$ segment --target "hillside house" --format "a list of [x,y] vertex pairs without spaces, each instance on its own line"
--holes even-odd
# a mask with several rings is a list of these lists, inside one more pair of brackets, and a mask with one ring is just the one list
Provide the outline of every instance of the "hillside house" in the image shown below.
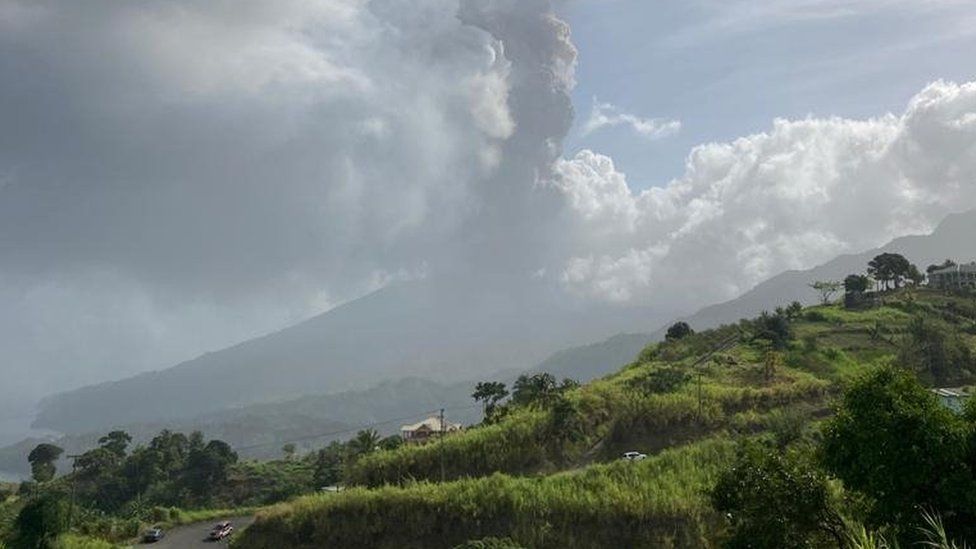
[[941,403],[947,408],[957,413],[961,413],[967,400],[971,395],[963,389],[959,388],[936,388],[931,390],[938,398]]
[[957,265],[934,271],[928,275],[929,279],[929,286],[935,288],[945,290],[976,289],[976,262],[967,264]]
[[415,424],[401,426],[400,432],[404,442],[420,444],[428,441],[442,433],[446,434],[462,430],[462,424],[452,423],[445,420],[442,426],[440,417],[436,416],[432,416],[420,422]]

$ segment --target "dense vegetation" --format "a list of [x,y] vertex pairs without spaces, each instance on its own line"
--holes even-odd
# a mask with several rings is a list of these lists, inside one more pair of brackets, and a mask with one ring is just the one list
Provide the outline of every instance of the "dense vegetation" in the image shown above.
[[[851,308],[832,303],[806,309],[794,304],[734,325],[695,333],[690,326],[675,326],[666,341],[646,347],[635,362],[619,372],[579,387],[527,376],[513,387],[510,399],[496,398],[510,388],[483,384],[476,396],[488,412],[485,424],[429,444],[368,453],[342,466],[342,478],[355,487],[344,493],[311,496],[265,511],[237,544],[241,547],[315,547],[361,543],[378,547],[434,547],[475,546],[472,540],[509,538],[518,547],[678,546],[779,547],[879,547],[930,539],[949,547],[949,537],[972,537],[976,435],[976,413],[960,415],[949,410],[925,387],[969,385],[976,370],[976,298],[919,288],[917,271],[888,256],[869,268],[884,278],[873,293],[858,280],[830,284],[831,289],[871,294]],[[655,455],[641,462],[622,461],[616,457],[628,449]],[[543,387],[532,396],[518,395],[525,386]]]
[[[12,548],[94,543],[66,535],[123,540],[148,521],[180,520],[176,507],[206,508],[272,504],[234,544],[242,548],[385,547],[547,548],[552,547],[837,547],[863,549],[929,542],[949,548],[953,538],[976,540],[976,405],[950,408],[928,388],[968,386],[976,377],[976,296],[922,289],[919,270],[899,256],[886,254],[872,260],[868,276],[855,273],[843,281],[817,281],[810,285],[828,303],[805,309],[796,302],[733,325],[697,332],[686,323],[675,323],[662,342],[645,347],[631,365],[584,385],[543,372],[524,374],[510,385],[492,379],[478,384],[470,394],[485,415],[482,424],[417,445],[365,429],[349,440],[300,455],[294,443],[282,446],[283,459],[266,462],[240,461],[228,444],[167,431],[129,452],[130,438],[120,430],[105,435],[94,449],[74,458],[75,471],[55,478],[56,447],[38,446],[30,458],[36,481],[0,493],[0,529]],[[644,460],[619,460],[625,450],[649,454]],[[66,505],[70,486],[78,505]],[[843,290],[842,303],[831,302]]]

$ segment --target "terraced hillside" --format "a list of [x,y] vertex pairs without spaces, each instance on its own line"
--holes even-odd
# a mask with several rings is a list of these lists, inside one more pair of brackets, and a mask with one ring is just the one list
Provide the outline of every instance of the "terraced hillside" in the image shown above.
[[[876,308],[851,312],[838,305],[785,309],[759,318],[647,347],[629,367],[581,387],[555,386],[529,401],[505,405],[484,425],[431,444],[369,454],[345,470],[347,482],[357,487],[340,494],[310,496],[263,513],[236,545],[244,548],[350,546],[393,547],[448,547],[488,536],[509,537],[527,547],[601,547],[708,546],[721,536],[725,521],[711,506],[706,493],[733,453],[736,438],[760,436],[789,439],[831,413],[832,402],[847,380],[871,366],[894,362],[912,369],[930,385],[960,385],[972,381],[976,343],[976,299],[913,289],[888,294]],[[641,462],[623,462],[616,457],[628,449],[651,455]]]

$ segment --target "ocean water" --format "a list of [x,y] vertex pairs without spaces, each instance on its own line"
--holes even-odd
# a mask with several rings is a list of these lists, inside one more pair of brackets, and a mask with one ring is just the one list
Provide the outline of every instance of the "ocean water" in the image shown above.
[[[11,413],[5,416],[0,415],[0,448],[19,442],[26,438],[56,435],[55,433],[40,431],[31,428],[30,425],[34,418],[33,414],[21,412],[21,413]],[[0,470],[0,481],[11,482],[16,482],[24,480],[20,474],[8,471]]]

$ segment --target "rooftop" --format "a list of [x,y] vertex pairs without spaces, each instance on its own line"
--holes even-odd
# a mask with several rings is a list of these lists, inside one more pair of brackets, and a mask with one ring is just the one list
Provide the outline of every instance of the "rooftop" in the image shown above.
[[969,273],[976,272],[976,261],[968,264],[957,265],[934,271],[929,275],[949,274],[958,272],[965,273]]
[[432,416],[422,421],[414,424],[401,426],[401,431],[415,431],[424,428],[433,431],[452,431],[461,429],[462,425],[454,423],[445,420],[442,428],[440,418],[437,416]]

